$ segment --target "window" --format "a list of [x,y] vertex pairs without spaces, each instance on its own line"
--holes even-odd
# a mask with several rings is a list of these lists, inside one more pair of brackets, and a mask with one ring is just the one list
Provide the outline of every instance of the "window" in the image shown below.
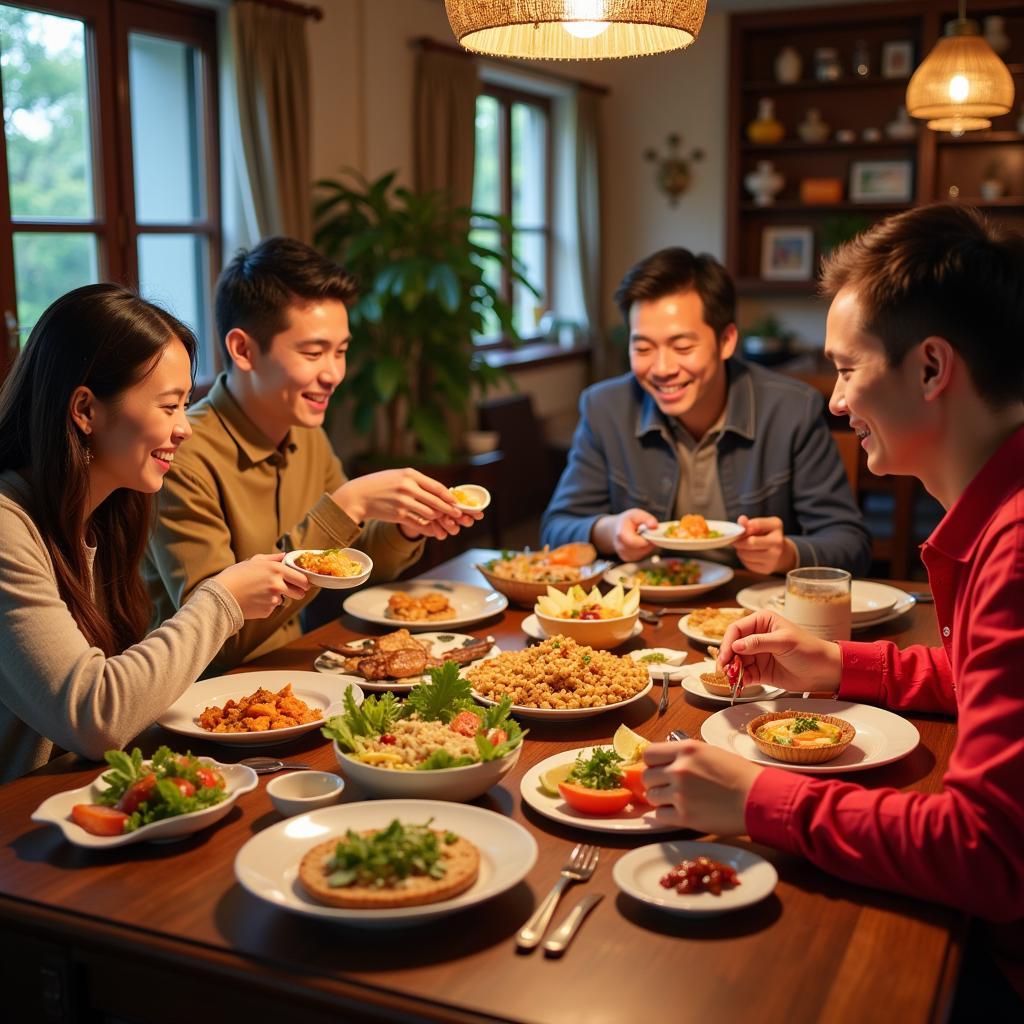
[[[0,2],[0,89],[3,99],[3,136],[0,140],[0,307],[4,311],[8,343],[0,358],[0,375],[47,305],[67,290],[100,279],[130,284],[189,324],[202,339],[213,336],[210,310],[211,274],[220,263],[219,188],[216,112],[216,25],[213,11],[122,0],[47,0],[45,11]],[[204,371],[212,371],[212,346],[204,346]]]
[[[488,269],[488,279],[512,307],[514,327],[523,338],[537,337],[540,318],[550,304],[551,231],[550,227],[551,143],[551,112],[549,99],[489,84],[477,99],[473,209],[481,212],[502,215],[512,223],[511,237],[501,238],[495,228],[481,224],[473,228],[472,237],[482,245],[506,244],[521,263],[523,276],[537,289],[539,296],[511,278],[496,264]],[[501,334],[497,322],[492,318],[480,342],[495,343]]]

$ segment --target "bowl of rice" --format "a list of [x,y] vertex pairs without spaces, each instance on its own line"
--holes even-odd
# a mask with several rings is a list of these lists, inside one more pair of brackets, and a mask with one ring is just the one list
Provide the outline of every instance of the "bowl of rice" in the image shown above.
[[330,548],[326,549],[302,549],[289,552],[284,559],[285,564],[305,574],[312,584],[325,589],[350,589],[361,585],[367,581],[373,569],[372,558],[355,548]]

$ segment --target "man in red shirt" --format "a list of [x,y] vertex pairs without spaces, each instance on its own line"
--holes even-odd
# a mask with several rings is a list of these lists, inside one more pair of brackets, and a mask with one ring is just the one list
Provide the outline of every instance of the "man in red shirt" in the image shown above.
[[705,743],[659,744],[647,748],[644,781],[659,818],[717,834],[739,834],[798,854],[844,879],[951,905],[991,921],[1009,922],[1024,918],[1024,475],[1024,236],[989,223],[973,209],[943,204],[906,212],[883,222],[838,251],[824,268],[823,290],[831,299],[825,349],[839,374],[829,408],[850,420],[874,473],[915,475],[948,511],[921,551],[933,590],[942,646],[901,650],[889,642],[836,644],[817,639],[772,612],[759,612],[730,627],[721,646],[720,662],[742,658],[745,680],[913,711],[956,715],[958,737],[938,795],[875,788],[758,766]]

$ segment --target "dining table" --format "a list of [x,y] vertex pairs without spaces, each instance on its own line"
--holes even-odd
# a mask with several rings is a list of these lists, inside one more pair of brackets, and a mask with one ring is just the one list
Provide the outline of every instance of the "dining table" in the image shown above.
[[[621,722],[649,740],[664,740],[672,729],[700,738],[703,722],[724,706],[675,685],[664,713],[658,711],[660,687],[622,708],[568,721],[530,720],[519,761],[501,782],[472,803],[523,825],[536,840],[539,856],[523,880],[494,898],[449,915],[398,928],[368,928],[292,914],[251,895],[236,879],[234,858],[246,841],[282,820],[266,792],[266,775],[218,824],[175,842],[138,844],[98,851],[72,846],[55,827],[30,820],[43,799],[94,780],[100,767],[69,754],[0,788],[0,957],[6,981],[0,999],[11,1022],[86,1021],[435,1021],[621,1024],[649,1021],[811,1022],[942,1021],[951,1006],[966,933],[966,917],[954,909],[846,882],[802,858],[734,836],[721,840],[764,857],[779,873],[774,891],[761,901],[718,916],[683,917],[636,900],[616,886],[612,868],[629,851],[654,841],[703,839],[695,831],[644,834],[585,831],[538,814],[519,793],[523,774],[551,755],[609,741]],[[562,957],[518,949],[515,937],[554,883],[576,842],[596,843],[600,857],[591,879],[568,888],[553,921],[557,925],[585,893],[603,896]],[[872,788],[938,793],[956,735],[956,724],[945,717],[905,714],[921,734],[919,746],[894,763],[839,777]],[[310,670],[323,649],[389,631],[342,613],[338,619],[239,669]],[[934,605],[921,601],[900,616],[855,634],[856,640],[938,644]],[[617,651],[658,646],[679,649],[693,662],[707,654],[678,630],[679,615],[665,614]],[[514,651],[531,643],[521,626],[530,609],[513,607],[463,630]],[[267,752],[333,772],[339,770],[331,744],[317,729]],[[499,553],[475,548],[430,569],[429,578],[485,585],[475,566]],[[689,604],[730,607],[739,589],[765,579],[739,569],[732,580]],[[189,741],[192,752],[231,762],[258,749]],[[154,725],[135,740],[147,756],[161,743],[182,750],[182,738]],[[928,590],[921,582],[885,581],[905,591]],[[350,781],[342,802],[363,799]]]

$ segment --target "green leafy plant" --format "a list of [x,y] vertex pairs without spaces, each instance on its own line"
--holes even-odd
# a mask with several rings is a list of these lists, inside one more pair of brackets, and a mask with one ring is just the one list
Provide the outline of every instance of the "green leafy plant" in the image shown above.
[[774,338],[786,345],[793,340],[793,332],[788,329],[774,316],[765,316],[743,331],[743,337]]
[[[419,193],[394,185],[394,171],[370,183],[350,170],[343,179],[317,181],[316,244],[323,252],[343,264],[359,281],[360,297],[350,312],[352,341],[349,352],[349,370],[340,393],[353,399],[353,426],[360,435],[373,431],[378,409],[384,409],[381,455],[398,462],[417,454],[430,461],[448,461],[452,455],[450,420],[463,418],[475,390],[482,394],[507,375],[481,359],[472,340],[490,324],[498,326],[504,335],[516,339],[511,310],[494,287],[503,267],[534,292],[517,270],[518,264],[507,250],[479,244],[479,229],[508,238],[511,226],[505,219],[452,205],[442,192]],[[409,451],[408,437],[413,437],[416,451]]]

